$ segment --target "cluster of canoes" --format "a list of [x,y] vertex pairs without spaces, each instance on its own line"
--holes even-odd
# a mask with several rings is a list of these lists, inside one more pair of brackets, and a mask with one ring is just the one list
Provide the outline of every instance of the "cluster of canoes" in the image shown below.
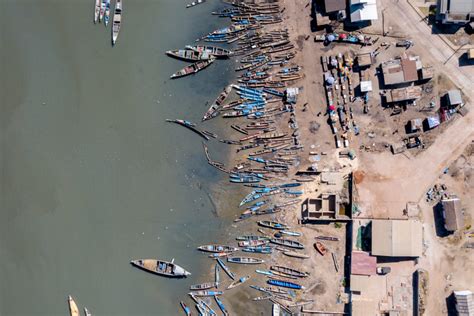
[[[111,6],[111,0],[95,0],[94,13],[94,17],[93,19],[94,23],[99,23],[103,22],[106,27],[107,27],[110,21],[110,16],[112,11]],[[116,0],[115,7],[113,12],[112,27],[112,45],[115,45],[118,37],[121,25],[122,11],[122,0]]]
[[194,46],[188,45],[183,49],[171,50],[166,52],[167,55],[180,60],[193,62],[182,69],[171,75],[171,79],[174,79],[194,74],[204,69],[213,63],[217,59],[222,59],[229,58],[232,54],[232,52],[226,49],[220,47],[212,46]]

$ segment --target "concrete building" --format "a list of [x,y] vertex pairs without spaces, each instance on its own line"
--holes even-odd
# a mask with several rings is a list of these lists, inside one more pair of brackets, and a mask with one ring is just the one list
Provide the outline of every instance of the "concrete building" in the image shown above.
[[353,251],[351,254],[351,274],[356,275],[376,275],[377,261],[376,257],[370,256],[370,254],[366,252],[358,251]]
[[450,232],[453,232],[463,228],[464,226],[464,220],[463,215],[461,209],[460,202],[459,198],[452,198],[448,199],[442,199],[441,203],[443,211],[443,216],[445,223],[445,229]]
[[422,225],[419,221],[411,220],[372,220],[372,247],[371,254],[375,256],[400,257],[418,257],[422,255]]
[[346,0],[324,0],[324,4],[325,12],[327,13],[331,13],[346,10]]
[[454,294],[456,302],[456,309],[458,313],[459,316],[474,316],[474,309],[473,294],[471,291],[465,290],[463,291],[454,291]]
[[421,60],[419,56],[404,56],[384,62],[381,66],[383,75],[384,85],[396,85],[430,79],[433,77],[434,73],[433,69],[430,67],[423,67]]
[[463,104],[462,96],[461,95],[461,91],[457,89],[451,89],[453,90],[449,90],[446,95],[447,95],[448,106],[455,107],[459,105]]
[[437,22],[444,24],[454,24],[463,25],[468,23],[474,19],[474,0],[438,0],[437,7]]
[[387,104],[388,103],[399,102],[403,101],[414,100],[421,98],[422,94],[422,88],[418,86],[411,86],[411,87],[395,89],[389,90],[385,95]]
[[344,221],[352,219],[348,215],[344,213],[345,210],[344,205],[340,205],[339,196],[336,194],[325,193],[327,194],[322,194],[317,198],[310,198],[305,200],[302,205],[302,221],[333,221],[338,220]]
[[378,19],[377,6],[376,0],[350,0],[350,22],[358,22],[369,21]]

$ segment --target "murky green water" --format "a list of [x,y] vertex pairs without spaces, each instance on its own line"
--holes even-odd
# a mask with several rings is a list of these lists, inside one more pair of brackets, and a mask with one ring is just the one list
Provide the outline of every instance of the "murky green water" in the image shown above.
[[[192,40],[229,22],[212,16],[208,13],[222,4],[213,0],[193,9],[185,9],[185,2],[174,0],[124,0],[123,24],[116,48],[110,46],[110,28],[92,24],[93,0],[0,0],[0,142],[0,204],[0,315],[63,315],[67,314],[66,295],[73,294],[81,310],[85,305],[96,315],[175,315],[179,313],[178,304],[186,295],[188,285],[197,282],[202,272],[209,269],[209,259],[192,249],[199,244],[212,242],[225,235],[230,220],[218,218],[209,197],[209,186],[222,176],[206,164],[199,138],[184,128],[164,122],[165,118],[184,118],[198,122],[206,108],[205,102],[216,97],[233,74],[232,61],[221,61],[191,78],[169,81],[169,75],[187,64],[167,57],[163,51],[191,44]],[[170,280],[148,274],[129,266],[130,258],[150,258],[173,259],[192,272],[193,276],[186,280]],[[221,148],[219,154],[222,158],[226,151]]]

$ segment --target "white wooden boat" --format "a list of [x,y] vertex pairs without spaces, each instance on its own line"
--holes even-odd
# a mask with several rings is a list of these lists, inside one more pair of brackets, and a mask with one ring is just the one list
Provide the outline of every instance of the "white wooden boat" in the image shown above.
[[69,295],[68,297],[68,301],[69,311],[70,316],[80,316],[79,310],[77,305],[73,298]]
[[116,0],[116,2],[113,19],[112,32],[112,45],[115,45],[116,42],[118,37],[121,26],[122,10],[122,0]]
[[99,19],[99,23],[101,23],[104,17],[106,4],[105,5],[105,0],[101,0],[100,6]]
[[94,23],[97,23],[99,18],[100,8],[100,0],[95,0],[94,15]]

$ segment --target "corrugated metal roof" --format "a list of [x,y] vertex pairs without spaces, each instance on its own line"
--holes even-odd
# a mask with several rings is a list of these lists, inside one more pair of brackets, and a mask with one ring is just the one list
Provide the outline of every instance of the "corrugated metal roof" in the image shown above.
[[413,87],[402,88],[389,90],[389,91],[386,96],[386,99],[388,103],[393,102],[397,102],[416,99],[421,98],[422,94],[422,88],[418,86],[411,86]]
[[372,255],[379,256],[402,257],[419,257],[422,253],[422,226],[420,222],[411,220],[372,220]]
[[444,199],[441,201],[444,213],[445,222],[445,226],[446,230],[451,231],[456,231],[464,226],[464,220],[461,212],[460,201],[458,198],[453,198],[449,199]]

